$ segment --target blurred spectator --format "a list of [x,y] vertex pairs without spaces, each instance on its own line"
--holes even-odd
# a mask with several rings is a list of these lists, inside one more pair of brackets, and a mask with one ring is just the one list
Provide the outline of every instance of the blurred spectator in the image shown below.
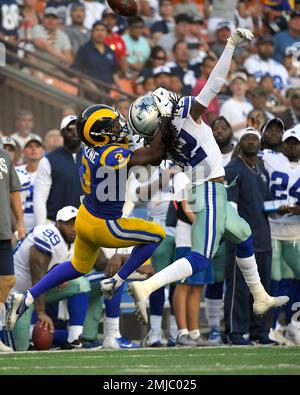
[[174,45],[172,50],[173,54],[174,61],[167,63],[167,65],[171,72],[171,74],[175,74],[179,76],[183,83],[183,92],[186,97],[191,94],[192,89],[196,83],[198,75],[195,75],[195,67],[192,66],[189,61],[189,57],[188,44],[183,40],[178,40]]
[[175,17],[175,27],[174,31],[164,35],[158,40],[157,45],[161,46],[166,52],[168,57],[171,58],[172,54],[172,50],[174,45],[177,41],[182,40],[188,43],[190,42],[194,44],[195,40],[198,44],[198,40],[189,37],[190,32],[191,28],[192,18],[186,14],[180,14]]
[[[200,66],[201,73],[200,77],[197,82],[192,91],[192,96],[197,96],[201,91],[206,83],[208,78],[216,63],[216,59],[214,57],[207,55]],[[203,121],[209,125],[212,123],[219,113],[219,106],[218,97],[216,96],[210,103],[206,110],[202,115]]]
[[[15,282],[12,243],[12,231],[11,208],[16,218],[16,228],[20,239],[24,239],[26,234],[25,231],[23,219],[23,213],[20,196],[20,184],[13,164],[9,156],[8,152],[0,148],[0,202],[1,206],[0,213],[0,288],[0,332],[5,324],[6,307],[5,306],[9,293]],[[9,347],[5,346],[0,339],[0,352],[9,352],[14,351]]]
[[70,17],[71,15],[71,24],[66,27],[65,31],[70,41],[72,50],[72,54],[75,56],[77,54],[79,47],[85,44],[90,38],[90,34],[89,30],[84,27],[85,9],[84,4],[80,3],[73,3],[71,6]]
[[253,22],[252,17],[247,8],[247,1],[243,0],[240,0],[237,6],[237,8],[235,12],[236,23],[236,27],[241,28],[248,29],[253,32],[254,30],[254,26]]
[[3,149],[8,152],[11,161],[14,165],[16,164],[17,154],[17,144],[13,138],[8,136],[4,136],[0,138],[0,148],[4,148]]
[[300,41],[300,12],[292,13],[290,19],[288,23],[288,30],[282,31],[277,33],[274,37],[275,46],[274,47],[274,58],[276,61],[281,63],[285,54],[286,48]]
[[266,92],[268,96],[267,97],[266,107],[270,109],[283,103],[283,97],[278,89],[275,89],[274,84],[273,78],[269,75],[264,75],[261,79],[259,83],[259,87],[261,87]]
[[261,131],[262,135],[261,142],[261,150],[265,149],[269,149],[276,152],[279,152],[282,142],[282,138],[284,131],[284,125],[280,118],[274,118],[266,122]]
[[288,129],[299,123],[300,123],[300,88],[292,88],[289,95],[290,101],[290,105],[285,111],[281,112],[275,112],[273,113],[282,120],[286,129]]
[[[39,53],[43,54],[46,59],[55,60],[65,65],[71,65],[73,61],[73,56],[71,52],[71,45],[68,37],[65,33],[58,29],[58,22],[59,24],[58,14],[56,8],[52,7],[47,7],[45,11],[43,20],[42,25],[38,25],[33,27],[32,32],[32,37],[33,43],[38,50]],[[45,62],[42,62],[43,66],[48,69],[57,70],[57,67],[51,65]],[[34,60],[39,63],[41,61]]]
[[178,75],[171,75],[170,77],[171,91],[172,91],[177,94],[181,96],[182,94],[183,96],[183,83],[181,79]]
[[166,65],[164,66],[159,66],[154,69],[153,70],[153,76],[156,89],[160,87],[170,90],[172,89],[171,83],[171,79],[170,78],[172,74],[170,68]]
[[[78,2],[84,5],[85,9],[85,14],[84,27],[88,30],[92,30],[93,24],[97,21],[102,19],[102,14],[105,8],[105,6],[99,2],[98,1],[88,0],[78,0]],[[67,26],[71,24],[71,17],[70,13],[71,9],[70,5],[69,8],[67,12],[66,20],[66,24]]]
[[172,1],[170,0],[160,0],[159,5],[159,10],[160,16],[159,20],[153,23],[150,28],[152,42],[155,43],[164,35],[174,30],[175,24],[173,14],[174,14],[173,10]]
[[212,52],[214,52],[218,59],[221,55],[227,43],[227,39],[230,37],[231,33],[230,22],[226,21],[221,21],[217,24],[216,29],[216,39],[210,48]]
[[46,7],[52,7],[56,9],[57,15],[59,19],[59,26],[60,28],[64,28],[65,24],[66,15],[68,7],[69,1],[65,0],[47,0],[46,3]]
[[60,130],[54,129],[50,130],[45,134],[44,140],[45,152],[47,153],[52,151],[57,148],[62,146],[63,144],[63,139],[59,131]]
[[24,207],[24,221],[26,232],[27,234],[35,225],[34,208],[33,203],[34,183],[36,175],[39,162],[42,157],[44,153],[43,143],[41,137],[35,134],[31,134],[29,139],[25,145],[23,152],[23,156],[25,160],[25,164],[17,167],[16,166],[16,170],[20,180],[21,186],[21,192],[25,194]]
[[199,10],[199,9],[195,3],[194,0],[179,0],[179,1],[175,6],[175,15],[182,14],[187,14],[191,16],[191,17],[196,16],[202,16]]
[[255,109],[253,109],[248,113],[247,118],[247,122],[246,126],[249,127],[255,128],[256,130],[260,131],[263,129],[262,128],[268,120],[267,116],[266,115],[263,111]]
[[193,17],[192,22],[190,29],[190,38],[194,38],[195,42],[189,44],[190,58],[191,62],[196,62],[201,63],[209,50],[209,46],[207,40],[207,34],[205,26],[205,22],[204,17],[199,15]]
[[32,42],[32,28],[40,23],[40,17],[37,12],[36,9],[37,0],[23,0],[23,5],[21,9],[22,20],[21,21],[18,33],[19,39],[19,45],[24,45],[26,49],[33,49]]
[[115,53],[104,43],[107,36],[107,29],[103,22],[99,21],[93,25],[91,36],[91,40],[79,48],[73,66],[74,69],[86,74],[88,76],[110,85],[114,84],[119,86],[119,78],[117,72],[117,65],[115,55]]
[[103,23],[107,26],[107,34],[106,38],[104,42],[115,52],[116,60],[121,76],[126,77],[128,70],[128,66],[126,56],[126,45],[122,37],[115,31],[117,24],[117,14],[110,9],[106,9],[103,13],[102,18]]
[[125,119],[128,119],[128,113],[130,105],[130,104],[129,100],[125,97],[118,99],[116,103],[115,102],[115,107]]
[[272,59],[274,48],[274,40],[272,36],[265,35],[257,38],[256,42],[257,54],[251,56],[246,60],[244,65],[248,73],[254,75],[258,82],[262,76],[268,74],[272,76],[274,81],[274,85],[276,89],[282,90],[287,87],[288,83],[288,75],[287,71],[283,65],[279,63]]
[[16,121],[16,132],[11,135],[12,138],[18,143],[21,148],[22,149],[23,149],[25,144],[28,140],[28,138],[29,134],[33,132],[34,123],[34,119],[33,114],[31,111],[27,110],[22,110],[17,114]]
[[[232,160],[225,168],[226,178],[228,184],[235,180],[235,185],[228,189],[228,200],[237,210],[240,216],[246,220],[250,226],[253,235],[255,256],[261,281],[267,292],[270,292],[271,276],[272,250],[270,228],[267,215],[262,210],[264,203],[269,197],[269,175],[257,157],[260,147],[260,134],[254,129],[248,128],[242,132],[240,140],[240,156]],[[261,344],[277,344],[269,339],[269,329],[266,315],[259,317],[253,314],[252,305],[253,301],[245,282],[233,256],[226,266],[226,289],[224,306],[225,310],[225,327],[228,343],[238,345],[251,345],[251,340]],[[249,340],[242,336],[249,332]]]
[[145,76],[140,76],[135,82],[134,87],[134,91],[136,95],[142,95],[148,92],[153,92],[156,88],[156,86],[153,74],[148,74]]
[[238,72],[233,74],[230,81],[230,89],[233,94],[232,98],[225,101],[220,110],[220,115],[224,116],[228,121],[231,125],[234,133],[234,139],[239,141],[239,136],[246,126],[247,115],[253,108],[251,104],[246,100],[247,82],[247,78],[246,73]]
[[208,32],[210,39],[214,40],[215,36],[216,27],[219,22],[225,20],[230,22],[231,30],[232,32],[235,28],[235,11],[237,7],[238,0],[225,0],[221,1],[217,0],[206,0],[205,5],[207,9],[209,14],[208,21]]
[[268,111],[267,102],[269,97],[268,92],[267,90],[259,86],[258,86],[254,88],[252,92],[249,92],[250,101],[254,109],[264,112],[264,113],[268,119],[272,119],[273,118],[273,114],[272,113]]
[[16,42],[18,37],[18,29],[20,20],[19,9],[17,1],[13,0],[1,0],[0,17],[0,40],[8,43],[11,42]]
[[37,225],[42,225],[47,223],[47,218],[51,221],[55,221],[57,212],[64,206],[71,205],[78,208],[80,204],[80,197],[82,194],[82,189],[78,175],[79,169],[81,165],[81,142],[77,135],[75,128],[76,115],[63,118],[60,127],[61,133],[64,141],[64,145],[50,152],[40,161],[35,181],[34,194],[35,219]]
[[289,86],[300,86],[300,64],[298,59],[297,52],[299,51],[299,47],[295,46],[289,46],[291,47],[286,47],[284,56],[283,57],[282,62],[288,73],[289,77]]
[[153,74],[153,69],[159,66],[163,66],[166,62],[167,60],[167,56],[165,51],[162,47],[158,46],[154,46],[151,50],[150,56],[147,62],[146,63],[144,68],[141,73],[142,76],[151,75]]
[[128,73],[130,77],[136,77],[144,68],[146,63],[150,56],[151,50],[150,46],[147,40],[142,36],[144,27],[144,20],[139,16],[128,18],[128,33],[122,36],[126,45],[128,67],[129,65]]
[[63,105],[62,108],[61,119],[69,115],[72,115],[77,113],[76,107],[71,105],[72,104],[65,104],[67,105]]

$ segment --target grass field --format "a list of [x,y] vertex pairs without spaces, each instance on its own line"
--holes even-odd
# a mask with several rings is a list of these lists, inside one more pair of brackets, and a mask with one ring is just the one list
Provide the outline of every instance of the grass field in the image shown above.
[[122,350],[77,351],[68,351],[32,352],[8,354],[0,354],[0,375],[37,375],[41,374],[62,375],[87,375],[91,374],[112,375],[144,375],[148,374],[167,375],[185,375],[189,374],[196,375],[211,375],[216,374],[221,375],[254,374],[264,375],[268,374],[277,375],[300,375],[300,347],[285,348],[280,346],[272,347],[253,347],[192,348]]

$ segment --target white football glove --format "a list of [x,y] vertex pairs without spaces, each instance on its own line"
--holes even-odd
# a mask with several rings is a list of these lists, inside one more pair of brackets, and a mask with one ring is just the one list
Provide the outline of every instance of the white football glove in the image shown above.
[[171,99],[173,94],[164,88],[159,88],[154,91],[153,92],[155,103],[162,117],[163,116],[171,116],[173,108],[173,103]]
[[235,48],[236,47],[242,43],[248,40],[251,41],[254,36],[253,35],[251,31],[246,29],[238,28],[231,34],[230,38],[227,39],[227,47]]

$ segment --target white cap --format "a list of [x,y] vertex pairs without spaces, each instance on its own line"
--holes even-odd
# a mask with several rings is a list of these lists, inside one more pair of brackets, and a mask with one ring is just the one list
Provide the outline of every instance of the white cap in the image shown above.
[[64,117],[61,122],[60,126],[60,130],[62,130],[68,126],[71,122],[76,121],[77,117],[76,115],[69,115],[65,117]]
[[282,137],[282,140],[283,142],[287,140],[288,138],[293,137],[297,139],[300,143],[300,124],[298,124],[291,128],[285,131]]
[[14,139],[12,137],[8,136],[3,136],[2,139],[2,145],[10,145],[14,147],[16,150],[16,143]]
[[71,219],[76,217],[78,212],[78,209],[72,206],[66,206],[57,212],[56,219],[56,221],[60,221],[58,220],[64,221],[68,221]]
[[233,73],[230,79],[230,82],[228,83],[232,84],[236,79],[241,79],[245,82],[249,81],[248,80],[248,79],[247,75],[243,72],[237,72]]
[[169,67],[165,65],[161,65],[163,66],[159,66],[153,69],[153,76],[156,76],[162,74],[166,74],[171,75],[171,71]]
[[255,128],[249,127],[245,129],[241,132],[239,140],[241,140],[245,135],[252,134],[256,135],[259,139],[259,140],[261,139],[261,135]]
[[32,133],[28,135],[26,139],[26,144],[25,142],[24,147],[29,143],[33,141],[38,142],[42,147],[43,143],[42,138],[38,134]]

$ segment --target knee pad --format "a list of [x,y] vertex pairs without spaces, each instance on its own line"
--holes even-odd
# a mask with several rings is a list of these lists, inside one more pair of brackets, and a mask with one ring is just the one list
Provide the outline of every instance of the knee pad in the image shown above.
[[190,255],[186,256],[186,258],[190,263],[192,267],[193,273],[194,274],[198,273],[202,271],[206,270],[210,262],[210,260],[206,257],[198,252],[192,251]]
[[251,256],[254,255],[253,241],[252,234],[249,238],[240,243],[236,245],[236,256],[240,258],[246,258]]

